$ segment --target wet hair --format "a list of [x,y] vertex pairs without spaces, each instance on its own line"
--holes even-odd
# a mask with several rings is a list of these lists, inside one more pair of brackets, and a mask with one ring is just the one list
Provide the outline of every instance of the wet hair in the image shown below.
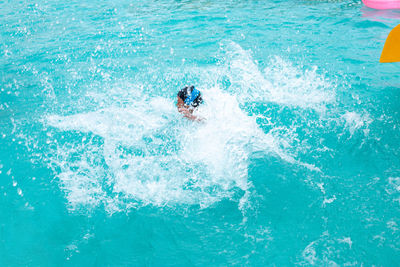
[[183,100],[185,104],[189,106],[196,107],[200,105],[203,101],[200,91],[194,88],[196,87],[193,86],[187,86],[183,88],[178,92],[177,96]]

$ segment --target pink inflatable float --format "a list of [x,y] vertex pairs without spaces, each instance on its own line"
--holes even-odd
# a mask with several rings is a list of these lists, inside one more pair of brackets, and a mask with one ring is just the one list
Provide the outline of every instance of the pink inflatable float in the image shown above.
[[400,9],[400,0],[362,0],[365,5],[371,8],[378,9]]

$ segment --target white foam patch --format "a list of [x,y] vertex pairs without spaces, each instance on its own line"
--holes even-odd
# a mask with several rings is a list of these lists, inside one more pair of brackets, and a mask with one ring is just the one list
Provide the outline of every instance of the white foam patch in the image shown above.
[[335,93],[335,86],[326,79],[322,74],[318,74],[317,67],[304,71],[294,66],[290,63],[277,56],[273,57],[266,68],[262,70],[256,61],[252,57],[250,52],[243,49],[237,44],[229,43],[228,68],[227,75],[232,83],[232,87],[235,93],[239,93],[241,101],[247,101],[270,102],[293,107],[310,108],[322,112],[325,110],[327,103],[335,102],[336,98]]
[[[292,141],[296,136],[290,134],[290,129],[280,126],[273,127],[266,133],[256,124],[256,115],[252,116],[243,111],[240,107],[247,101],[272,102],[304,108],[320,109],[326,102],[332,101],[330,85],[314,71],[303,73],[277,59],[275,66],[261,71],[249,53],[233,43],[228,54],[227,64],[214,71],[215,67],[204,69],[199,75],[208,82],[198,86],[205,100],[196,113],[206,120],[201,123],[188,121],[178,113],[173,100],[161,97],[148,97],[143,93],[144,87],[138,86],[130,89],[114,87],[105,94],[94,92],[86,96],[95,98],[94,103],[99,103],[99,110],[67,116],[51,115],[44,119],[47,125],[58,129],[59,133],[69,136],[62,141],[52,142],[58,146],[50,155],[50,162],[65,193],[71,208],[104,206],[107,211],[112,212],[149,205],[159,206],[184,205],[197,205],[207,207],[223,199],[231,199],[238,202],[239,209],[245,209],[252,183],[248,179],[249,159],[253,156],[274,155],[290,163],[299,164],[309,169],[319,171],[314,165],[299,162],[290,152]],[[231,85],[228,92],[221,90],[217,82],[221,75],[229,76]]]
[[372,121],[372,120],[367,112],[365,112],[362,114],[360,114],[356,112],[346,112],[342,117],[345,121],[345,125],[348,129],[351,135],[353,135],[357,130],[362,129],[364,134],[364,135],[368,135],[369,131],[369,126]]
[[83,139],[81,144],[65,144],[58,147],[51,163],[60,170],[58,177],[70,203],[71,209],[81,205],[88,206],[104,205],[110,210],[125,209],[127,204],[138,206],[151,204],[157,206],[180,204],[196,204],[205,207],[224,198],[231,198],[235,196],[245,196],[250,186],[248,179],[248,160],[250,155],[256,151],[278,155],[285,159],[295,160],[280,149],[279,141],[270,134],[265,134],[258,126],[254,117],[249,116],[241,110],[235,97],[216,88],[202,89],[206,103],[198,110],[197,114],[207,119],[203,123],[191,122],[181,117],[171,100],[160,98],[139,100],[131,107],[111,107],[92,112],[67,116],[52,115],[47,117],[47,124],[62,131],[75,131],[101,137],[103,143]]

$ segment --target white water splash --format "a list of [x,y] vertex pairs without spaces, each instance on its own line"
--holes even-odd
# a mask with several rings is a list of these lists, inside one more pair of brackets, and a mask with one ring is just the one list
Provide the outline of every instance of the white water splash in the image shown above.
[[364,134],[364,135],[368,135],[369,131],[369,125],[371,124],[372,120],[370,116],[367,112],[364,112],[364,114],[360,114],[355,112],[346,112],[342,117],[345,121],[345,126],[349,131],[352,136],[357,130],[362,129]]
[[228,67],[227,75],[232,83],[232,88],[234,92],[239,94],[240,101],[248,101],[267,102],[294,107],[299,107],[304,109],[309,108],[323,112],[326,104],[334,102],[336,98],[335,95],[334,86],[322,75],[318,74],[316,66],[310,70],[302,71],[278,56],[273,57],[262,71],[257,63],[252,57],[250,52],[243,49],[238,45],[234,43],[228,44],[229,50],[227,61]]
[[[231,92],[225,92],[217,85],[200,88],[206,103],[197,110],[198,115],[206,118],[204,123],[191,122],[183,118],[177,111],[173,100],[161,97],[146,98],[141,90],[146,90],[142,86],[127,88],[113,88],[106,94],[90,94],[98,102],[107,102],[106,108],[101,108],[95,111],[66,116],[50,115],[44,120],[47,125],[57,129],[58,134],[65,134],[73,137],[56,142],[57,148],[51,153],[50,163],[57,175],[61,187],[65,192],[71,208],[104,206],[107,211],[111,212],[148,205],[160,206],[185,205],[197,205],[207,207],[223,199],[231,199],[238,202],[239,210],[244,208],[252,185],[248,178],[249,160],[255,152],[259,155],[273,155],[293,164],[299,164],[313,170],[319,169],[309,164],[300,162],[284,148],[290,146],[292,136],[279,134],[283,130],[278,126],[266,132],[260,129],[256,121],[256,116],[251,116],[240,108],[242,101],[269,101],[287,104],[295,104],[294,97],[304,94],[307,96],[298,105],[306,108],[319,106],[325,101],[331,101],[331,97],[319,92],[324,83],[322,78],[318,78],[316,84],[309,85],[309,81],[315,79],[316,72],[304,75],[307,77],[292,77],[296,84],[303,84],[303,91],[296,93],[289,85],[276,88],[272,85],[277,81],[269,82],[266,75],[260,72],[248,53],[239,47],[233,47],[233,52],[228,61],[229,67],[222,66],[220,71],[213,73],[218,76],[228,71],[232,84]],[[201,75],[213,76],[207,68]],[[119,99],[129,96],[130,101]],[[109,98],[118,100],[110,103]],[[274,73],[270,68],[266,73]]]
[[[52,162],[60,171],[58,177],[65,191],[72,208],[80,205],[93,206],[105,205],[109,210],[118,210],[120,206],[126,204],[163,206],[172,204],[196,204],[206,207],[223,198],[233,198],[240,191],[239,195],[245,195],[249,188],[248,173],[248,159],[255,149],[291,158],[279,149],[279,145],[272,135],[266,134],[258,128],[255,118],[248,116],[240,109],[235,97],[223,92],[217,88],[202,90],[207,103],[197,112],[207,120],[203,123],[190,122],[180,117],[172,102],[163,98],[156,98],[150,101],[144,100],[130,107],[112,107],[98,111],[68,116],[49,115],[46,123],[62,131],[77,131],[90,134],[82,140],[81,144],[74,146],[68,143],[58,147]],[[102,145],[88,140],[90,135],[99,136],[103,141]],[[78,154],[78,158],[73,157]]]

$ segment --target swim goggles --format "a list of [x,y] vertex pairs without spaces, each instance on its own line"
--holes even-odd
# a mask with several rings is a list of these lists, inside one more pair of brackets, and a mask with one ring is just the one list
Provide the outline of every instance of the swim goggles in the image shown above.
[[194,88],[193,89],[189,96],[185,99],[184,103],[187,105],[189,105],[193,103],[195,99],[199,96],[200,92],[200,91]]

